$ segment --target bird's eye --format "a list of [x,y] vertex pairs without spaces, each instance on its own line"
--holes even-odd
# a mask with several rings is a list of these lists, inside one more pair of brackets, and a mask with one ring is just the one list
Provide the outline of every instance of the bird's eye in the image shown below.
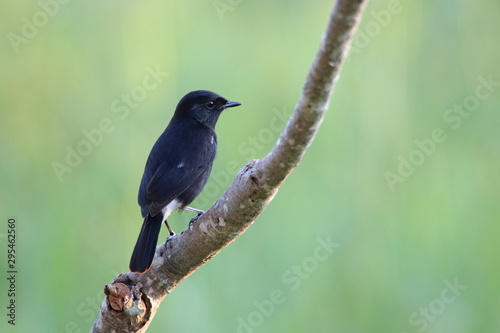
[[214,107],[215,103],[212,101],[208,101],[207,103],[206,101],[206,106],[210,109],[212,109]]

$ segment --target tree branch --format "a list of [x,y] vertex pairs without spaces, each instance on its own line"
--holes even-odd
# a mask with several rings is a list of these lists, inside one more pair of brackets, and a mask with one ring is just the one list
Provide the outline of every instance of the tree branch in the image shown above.
[[226,191],[211,208],[186,230],[157,247],[154,261],[150,270],[143,274],[129,273],[118,275],[113,283],[105,286],[105,298],[91,332],[145,332],[164,297],[169,293],[184,279],[242,234],[256,219],[273,198],[282,183],[300,161],[315,135],[328,108],[329,102],[340,68],[348,50],[353,35],[367,0],[339,0],[335,5],[315,59],[309,72],[299,101],[286,127],[271,152],[261,160],[252,160],[242,168]]

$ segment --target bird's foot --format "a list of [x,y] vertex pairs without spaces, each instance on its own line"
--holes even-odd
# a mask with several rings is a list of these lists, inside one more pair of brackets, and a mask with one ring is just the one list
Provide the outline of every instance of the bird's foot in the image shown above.
[[201,216],[205,213],[204,212],[200,214],[199,214],[191,219],[188,226],[190,229],[192,226],[199,218]]
[[167,228],[169,232],[170,237],[169,238],[174,236],[176,235],[174,231],[172,230],[167,221],[166,219],[165,221],[164,221]]
[[183,209],[186,210],[197,213],[197,216],[196,216],[189,221],[188,227],[191,228],[194,223],[199,217],[205,213],[205,211],[197,209],[190,207],[189,208],[188,206]]
[[174,236],[170,236],[168,237],[167,237],[165,241],[164,246],[165,251],[169,250],[168,249],[168,244],[171,240],[173,237]]
[[194,208],[187,206],[183,208],[185,210],[197,213],[198,215],[199,216],[204,214],[205,212],[205,211]]

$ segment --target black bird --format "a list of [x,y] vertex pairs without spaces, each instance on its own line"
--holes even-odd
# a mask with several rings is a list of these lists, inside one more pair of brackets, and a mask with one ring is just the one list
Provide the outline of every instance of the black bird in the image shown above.
[[209,91],[201,90],[190,92],[181,99],[170,122],[153,147],[147,161],[138,193],[138,201],[144,221],[130,261],[130,271],[142,273],[149,269],[152,263],[161,226],[164,220],[171,235],[174,235],[166,220],[173,210],[180,209],[192,210],[202,215],[203,211],[187,207],[200,193],[208,180],[216,154],[217,140],[215,125],[222,111],[227,108],[242,105],[238,102],[228,101],[220,95]]

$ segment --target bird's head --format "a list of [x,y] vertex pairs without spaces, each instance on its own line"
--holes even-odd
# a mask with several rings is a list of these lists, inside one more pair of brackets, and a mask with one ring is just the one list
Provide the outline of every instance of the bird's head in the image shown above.
[[198,122],[210,128],[214,128],[221,112],[228,107],[233,107],[241,105],[241,103],[227,100],[221,96],[213,92],[204,90],[200,90],[196,91],[192,91],[183,97],[178,104],[173,118],[181,119],[192,118]]

